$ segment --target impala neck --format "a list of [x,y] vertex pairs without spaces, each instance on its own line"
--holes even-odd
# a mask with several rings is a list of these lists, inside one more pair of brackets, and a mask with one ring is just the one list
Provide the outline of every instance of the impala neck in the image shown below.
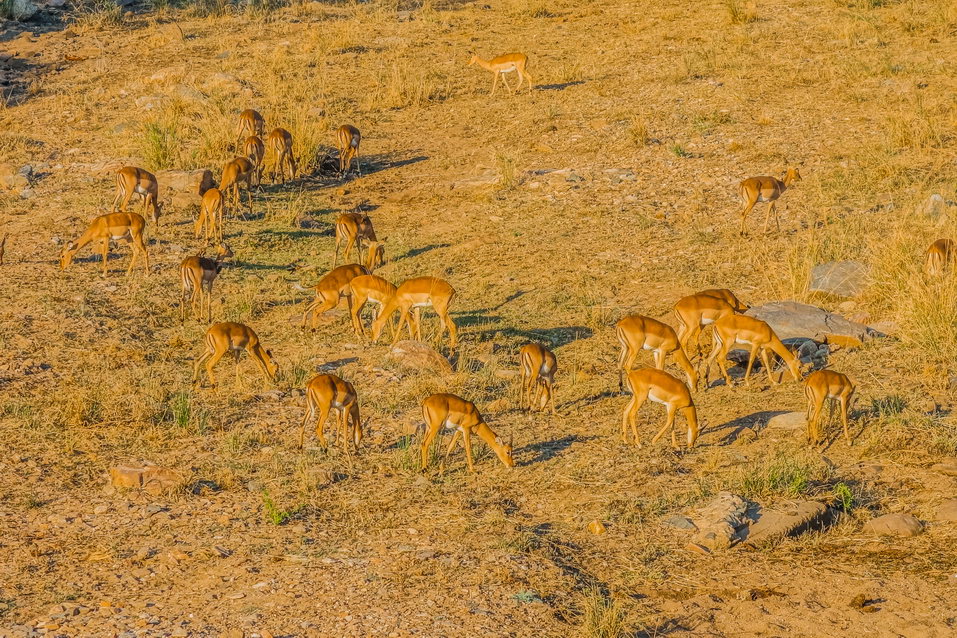
[[475,61],[479,66],[488,70],[494,70],[490,62],[480,57],[476,56]]
[[504,445],[497,442],[497,436],[483,420],[473,427],[473,432],[487,444],[492,449],[493,449],[500,460],[507,465],[505,458],[503,457],[504,451]]
[[685,409],[685,415],[688,422],[688,430],[687,443],[689,447],[693,446],[698,437],[700,428],[698,422],[696,408],[692,405]]
[[774,337],[768,347],[785,362],[795,380],[801,379],[800,366],[798,360],[783,343],[779,338]]

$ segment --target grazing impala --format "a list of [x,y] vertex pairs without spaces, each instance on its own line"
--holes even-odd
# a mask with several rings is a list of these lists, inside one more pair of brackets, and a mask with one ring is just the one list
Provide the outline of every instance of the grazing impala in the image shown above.
[[[377,306],[373,319],[377,318],[385,304],[397,293],[397,288],[391,282],[372,274],[356,276],[350,283],[351,293],[351,314],[353,327],[357,336],[365,336],[365,330],[360,315],[361,311],[367,302]],[[409,324],[410,337],[412,331],[411,324]]]
[[794,379],[798,381],[802,377],[800,363],[781,341],[766,322],[746,315],[734,315],[724,316],[712,324],[714,346],[706,364],[705,375],[705,387],[707,387],[711,366],[715,359],[728,386],[732,386],[732,381],[727,371],[726,356],[735,344],[750,345],[750,353],[745,376],[745,384],[750,386],[750,375],[754,362],[759,354],[766,369],[771,385],[779,383],[773,378],[768,352],[772,351],[784,361]]
[[955,257],[957,257],[957,246],[952,239],[939,239],[930,246],[926,252],[925,261],[925,272],[931,276],[941,276],[952,267]]
[[201,367],[204,363],[212,387],[217,386],[212,368],[228,353],[233,354],[236,365],[236,379],[239,380],[239,362],[241,353],[244,349],[257,364],[266,378],[271,381],[275,379],[278,369],[270,351],[263,348],[256,333],[246,325],[230,322],[212,324],[205,335],[205,350],[195,362],[193,380],[194,387],[199,387]]
[[200,207],[200,212],[194,227],[194,237],[198,238],[202,232],[207,242],[213,237],[221,241],[223,237],[223,214],[224,200],[222,192],[219,188],[214,187],[207,190],[202,197]]
[[732,306],[735,313],[743,313],[750,309],[750,306],[740,301],[731,290],[722,288],[723,289],[709,289],[697,292],[696,295],[703,295],[718,298]]
[[158,183],[154,175],[143,169],[126,165],[118,171],[116,177],[117,189],[112,206],[113,213],[117,211],[117,203],[120,202],[119,210],[125,213],[130,199],[135,193],[143,198],[144,215],[150,211],[153,224],[158,228],[159,219],[163,205],[158,203]]
[[687,375],[689,387],[697,388],[697,374],[686,355],[673,328],[666,324],[646,316],[634,315],[623,318],[616,323],[616,330],[621,349],[619,360],[619,389],[624,390],[623,377],[631,369],[640,350],[649,350],[653,352],[655,367],[660,370],[664,369],[665,361],[668,354],[673,354],[676,362]]
[[385,263],[385,239],[378,241],[370,241],[367,249],[367,253],[364,264],[366,267],[371,272],[380,267]]
[[372,324],[372,341],[376,343],[385,324],[397,309],[400,314],[392,344],[397,342],[405,322],[411,322],[417,340],[421,340],[421,308],[431,306],[437,314],[441,325],[439,339],[446,330],[449,332],[450,348],[453,352],[457,344],[457,332],[455,324],[449,315],[448,310],[455,296],[455,291],[445,280],[431,277],[421,277],[404,281],[397,289],[395,294],[387,301],[379,315]]
[[75,254],[81,249],[92,242],[97,241],[102,241],[102,259],[103,275],[107,274],[107,258],[109,251],[110,241],[126,241],[132,243],[132,255],[127,274],[131,273],[136,262],[138,254],[142,254],[147,276],[150,272],[149,261],[143,237],[146,222],[141,215],[134,213],[112,213],[97,217],[90,224],[85,232],[75,241],[68,242],[61,254],[60,269],[64,270],[71,264]]
[[251,161],[245,157],[237,157],[227,163],[224,168],[219,186],[219,190],[225,195],[230,195],[234,209],[238,210],[240,201],[239,190],[239,184],[245,184],[247,195],[247,205],[251,214],[252,210],[251,195],[252,179],[255,169]]
[[239,124],[236,135],[236,139],[242,140],[246,136],[254,135],[262,137],[265,123],[261,114],[257,111],[253,109],[246,109],[239,115]]
[[253,135],[246,138],[243,149],[244,154],[254,166],[254,173],[257,188],[261,186],[262,176],[264,168],[265,148],[263,141],[258,135]]
[[311,378],[306,387],[306,396],[307,410],[301,426],[299,449],[303,448],[306,425],[312,420],[315,424],[316,436],[322,449],[326,450],[328,446],[323,430],[330,411],[336,412],[336,443],[342,438],[344,448],[347,452],[351,451],[350,442],[357,451],[363,434],[356,391],[351,383],[331,374],[321,374]]
[[211,299],[213,283],[222,270],[225,259],[232,257],[233,253],[225,242],[218,245],[216,258],[212,259],[199,255],[187,257],[180,264],[181,286],[181,321],[185,323],[186,307],[187,298],[189,300],[192,313],[197,317],[197,301],[200,305],[200,320],[203,316],[202,311],[205,307],[205,321],[211,321]]
[[808,403],[807,410],[807,433],[809,442],[813,444],[820,444],[824,442],[824,436],[821,426],[821,414],[824,402],[830,399],[833,410],[833,401],[838,401],[840,405],[842,422],[845,437],[849,445],[853,443],[849,433],[848,418],[848,407],[852,400],[856,387],[846,375],[831,370],[823,369],[812,373],[806,380],[804,386],[805,395]]
[[[469,66],[475,64],[489,71],[493,72],[494,76],[491,95],[494,95],[497,84],[500,77],[507,90],[513,93],[521,87],[523,81],[527,81],[529,91],[532,91],[532,80],[526,71],[527,61],[527,55],[520,53],[510,53],[486,60],[474,55],[470,59]],[[510,87],[505,78],[505,73],[516,72],[520,79],[514,90]]]
[[372,222],[368,215],[361,213],[345,213],[338,217],[335,224],[335,251],[333,268],[337,265],[340,246],[344,241],[345,245],[344,260],[348,260],[353,246],[356,246],[361,258],[362,246],[362,241],[366,240],[375,242],[377,239]]
[[[771,212],[775,209],[776,201],[790,185],[797,181],[801,180],[801,176],[797,168],[789,168],[783,180],[768,176],[762,176],[747,178],[740,183],[740,197],[744,207],[741,213],[741,234],[746,235],[745,221],[748,215],[758,202],[767,202],[768,206],[765,223],[764,233],[767,233]],[[779,218],[775,210],[775,218],[778,232],[780,229]]]
[[633,396],[623,411],[622,422],[622,441],[628,444],[628,429],[630,425],[635,445],[641,447],[635,421],[636,414],[647,399],[662,404],[666,410],[666,421],[664,426],[650,442],[654,445],[670,428],[673,448],[679,448],[675,432],[675,418],[678,413],[684,414],[688,424],[686,443],[689,449],[693,446],[699,434],[699,428],[696,411],[689,389],[685,384],[666,372],[651,367],[630,371],[627,375],[626,380]]
[[336,307],[344,296],[350,307],[350,316],[352,303],[351,299],[352,289],[350,285],[351,281],[357,277],[370,274],[366,267],[356,264],[341,266],[332,270],[320,279],[319,283],[314,286],[316,298],[305,310],[301,326],[305,328],[309,315],[312,314],[312,330],[315,330],[319,315]]
[[291,133],[285,129],[281,128],[275,128],[269,135],[267,139],[267,144],[273,155],[274,160],[271,179],[274,183],[277,169],[284,185],[286,180],[285,175],[285,168],[287,164],[290,169],[290,179],[295,179],[297,171],[297,164],[293,152],[293,139]]
[[677,335],[682,347],[686,352],[691,353],[690,344],[694,344],[697,356],[701,356],[701,347],[698,339],[703,326],[712,324],[718,319],[735,313],[735,307],[719,297],[700,293],[681,298],[673,307],[673,312],[678,326]]
[[441,429],[455,430],[452,439],[443,458],[443,465],[454,448],[460,436],[463,437],[467,463],[470,472],[474,472],[471,438],[475,434],[488,445],[506,467],[512,468],[515,464],[512,454],[511,442],[507,444],[490,429],[473,403],[451,394],[440,393],[429,396],[422,404],[423,417],[426,425],[426,432],[421,445],[422,470],[428,466],[429,458],[429,447]]
[[[557,360],[554,354],[543,345],[536,343],[530,343],[522,347],[519,354],[521,370],[521,395],[520,406],[532,411],[533,407],[542,412],[549,403],[553,415],[555,412],[553,390],[554,376],[557,371]],[[534,390],[534,403],[532,396]]]
[[337,131],[337,139],[339,155],[339,169],[340,177],[344,177],[350,168],[353,160],[355,160],[357,174],[361,176],[361,169],[358,159],[358,152],[361,139],[361,133],[357,128],[351,125],[343,125]]

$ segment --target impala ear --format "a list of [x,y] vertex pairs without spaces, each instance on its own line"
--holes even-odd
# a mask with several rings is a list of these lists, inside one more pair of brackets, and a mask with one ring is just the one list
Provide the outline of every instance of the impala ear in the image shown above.
[[273,356],[271,350],[267,349],[266,352],[267,355],[271,357]]

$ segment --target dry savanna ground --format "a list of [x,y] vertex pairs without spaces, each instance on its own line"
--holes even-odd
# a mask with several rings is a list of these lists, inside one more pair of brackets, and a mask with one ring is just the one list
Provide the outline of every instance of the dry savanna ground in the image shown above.
[[[926,216],[923,203],[934,192],[955,200],[957,4],[914,0],[575,2],[564,0],[305,2],[289,6],[155,0],[120,9],[98,0],[0,27],[0,162],[33,168],[30,189],[0,194],[0,218],[7,240],[0,313],[0,635],[259,636],[942,636],[954,633],[956,524],[934,521],[935,507],[955,494],[955,479],[930,468],[957,453],[949,382],[957,355],[957,282],[922,275],[922,252],[934,239],[955,235],[953,214]],[[677,297],[707,287],[729,287],[750,304],[796,298],[879,322],[892,337],[832,353],[830,364],[858,381],[851,447],[838,437],[823,451],[809,449],[800,430],[764,429],[770,415],[804,409],[800,384],[715,386],[694,396],[705,427],[694,450],[675,453],[665,441],[638,449],[620,444],[614,321],[633,311],[666,319]],[[117,248],[104,278],[88,249],[64,272],[57,255],[113,198],[113,161],[155,170],[209,168],[217,174],[231,156],[237,113],[251,106],[293,133],[304,176],[255,192],[249,219],[229,219],[227,240],[236,255],[216,283],[214,317],[251,324],[281,365],[279,379],[269,384],[244,355],[238,382],[224,360],[220,388],[191,390],[189,375],[207,325],[179,321],[177,264],[200,247],[190,231],[193,211],[167,203],[159,231],[148,225],[152,275],[124,276],[130,248]],[[448,375],[410,367],[351,333],[343,308],[324,317],[315,333],[295,325],[310,296],[293,286],[313,284],[332,264],[334,218],[355,209],[367,210],[387,244],[386,279],[439,275],[454,285],[461,344]],[[846,512],[832,527],[757,548],[734,548],[705,556],[685,550],[688,533],[662,525],[662,519],[691,512],[725,489],[767,506],[798,497],[838,503]],[[458,450],[445,470],[417,471],[415,431],[421,399],[440,390],[474,400],[497,433],[514,438],[517,466],[509,471],[481,444],[472,475]],[[305,381],[318,371],[336,371],[357,386],[368,436],[357,455],[296,447]],[[781,198],[781,232],[738,237],[736,184],[750,174],[780,174],[791,165],[805,178]],[[532,339],[551,345],[559,359],[556,416],[526,415],[516,407],[516,349]],[[872,268],[867,290],[851,301],[807,294],[810,267],[833,259],[855,259]],[[535,90],[489,96],[492,74],[466,64],[472,51],[485,56],[526,51]],[[346,121],[362,129],[362,175],[342,182],[316,171]],[[145,461],[181,474],[181,486],[161,494],[109,487],[108,468]],[[910,512],[928,524],[913,538],[875,537],[862,530],[865,520],[889,512]],[[663,417],[660,406],[649,406],[638,418],[646,442]]]

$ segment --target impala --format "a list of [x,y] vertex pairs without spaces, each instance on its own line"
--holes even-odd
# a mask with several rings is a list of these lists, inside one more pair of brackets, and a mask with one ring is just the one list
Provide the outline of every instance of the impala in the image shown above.
[[414,329],[415,338],[421,341],[421,308],[431,306],[438,315],[441,327],[438,335],[439,339],[446,330],[449,332],[450,348],[453,352],[457,344],[457,333],[455,324],[449,315],[448,310],[455,296],[455,291],[445,280],[431,277],[421,277],[405,281],[397,288],[396,292],[387,302],[376,319],[372,322],[372,341],[377,341],[385,324],[397,309],[400,314],[393,341],[393,346],[397,341],[405,323],[410,321]]
[[225,195],[230,195],[233,207],[238,210],[240,201],[239,190],[239,184],[246,184],[248,210],[252,213],[251,192],[252,179],[255,167],[247,157],[237,157],[227,163],[224,167],[219,186],[219,190]]
[[701,347],[698,339],[703,326],[712,324],[718,319],[735,313],[735,307],[721,298],[703,293],[699,293],[681,298],[673,307],[673,312],[678,326],[677,335],[682,347],[686,352],[690,352],[689,344],[693,343],[695,347],[697,356],[701,356]]
[[127,274],[131,273],[136,262],[138,254],[142,254],[147,276],[150,272],[149,261],[143,237],[146,222],[141,215],[134,213],[111,213],[94,218],[84,233],[75,241],[68,242],[61,254],[60,269],[64,270],[71,264],[75,254],[81,249],[92,242],[97,241],[102,241],[102,257],[103,275],[107,274],[107,259],[111,240],[118,241],[126,241],[132,243],[132,255]]
[[732,306],[733,310],[737,313],[743,313],[750,309],[750,306],[740,301],[732,291],[728,289],[720,288],[722,289],[709,289],[698,292],[694,294],[708,296],[718,298]]
[[654,445],[670,428],[673,448],[679,448],[675,432],[675,418],[678,413],[682,413],[688,422],[687,439],[687,447],[692,448],[699,434],[699,428],[696,410],[688,386],[666,372],[651,367],[631,371],[626,375],[627,383],[633,396],[623,411],[622,422],[622,441],[628,444],[628,429],[630,425],[635,445],[641,447],[635,421],[636,415],[646,400],[662,404],[666,410],[666,421],[664,426],[650,442]]
[[244,154],[254,166],[254,173],[257,187],[261,187],[262,174],[264,169],[265,147],[261,138],[257,135],[253,135],[246,138],[243,149]]
[[473,403],[451,394],[440,393],[431,395],[422,402],[422,410],[426,428],[426,432],[421,445],[421,458],[423,471],[429,464],[429,449],[440,429],[454,430],[454,434],[443,458],[443,465],[454,448],[460,436],[463,437],[467,463],[470,472],[474,472],[474,468],[471,444],[471,436],[476,435],[492,449],[503,464],[509,468],[515,467],[511,442],[507,444],[490,429]]
[[314,287],[316,298],[305,310],[301,324],[304,329],[308,318],[312,312],[312,330],[315,330],[319,315],[336,307],[344,296],[349,303],[350,315],[352,314],[352,303],[351,298],[352,290],[350,285],[351,281],[357,277],[370,274],[366,267],[356,264],[337,267],[325,275]]
[[221,241],[223,237],[223,214],[224,200],[222,192],[219,188],[214,187],[207,190],[202,196],[199,215],[194,225],[194,237],[198,238],[202,232],[207,242],[213,237]]
[[301,427],[299,449],[303,448],[306,425],[312,420],[315,424],[316,436],[322,449],[326,450],[328,446],[323,430],[330,411],[336,412],[336,443],[342,438],[345,450],[350,452],[350,442],[357,451],[363,434],[356,391],[351,383],[331,374],[321,374],[311,378],[306,387],[306,398],[307,408]]
[[[767,234],[771,212],[775,209],[776,201],[790,185],[797,181],[801,180],[801,176],[797,168],[789,168],[783,180],[768,176],[762,176],[747,178],[740,183],[740,198],[744,206],[741,215],[741,234],[746,235],[745,224],[747,216],[758,202],[768,202],[764,231]],[[775,211],[775,218],[778,232],[780,230],[779,218]]]
[[623,376],[631,369],[640,350],[649,350],[653,352],[655,367],[660,370],[664,369],[666,355],[673,354],[676,362],[687,375],[689,387],[697,388],[697,373],[682,348],[674,329],[664,323],[643,315],[633,315],[624,318],[616,323],[616,332],[621,348],[619,360],[619,389],[623,390]]
[[364,265],[371,272],[380,267],[385,263],[385,238],[381,241],[370,241],[367,249],[367,253]]
[[239,125],[236,135],[236,139],[242,140],[246,136],[253,135],[262,137],[265,123],[261,114],[257,111],[253,109],[246,109],[239,115]]
[[[523,81],[527,81],[529,90],[532,91],[532,80],[526,71],[527,61],[527,55],[520,53],[510,53],[486,60],[474,55],[470,59],[469,66],[475,64],[489,71],[493,72],[494,76],[491,95],[494,95],[497,84],[500,77],[506,88],[512,93],[521,87]],[[505,78],[505,73],[516,72],[520,79],[514,90],[510,87]]]
[[939,239],[930,246],[926,252],[925,261],[925,271],[928,275],[935,276],[940,276],[950,269],[957,254],[957,246],[952,239]]
[[269,135],[267,139],[267,145],[273,154],[274,160],[271,178],[274,183],[277,169],[284,185],[285,181],[285,168],[288,164],[291,174],[289,179],[294,179],[297,171],[297,166],[295,158],[293,155],[293,139],[290,132],[282,128],[275,128]]
[[212,324],[205,335],[205,350],[195,362],[193,380],[194,387],[199,387],[201,367],[204,363],[212,387],[217,386],[212,368],[228,353],[233,353],[236,365],[236,379],[239,380],[239,362],[241,353],[244,349],[257,364],[266,378],[271,381],[275,379],[278,369],[270,351],[263,348],[256,333],[247,325],[231,322]]
[[522,347],[519,354],[521,371],[521,392],[520,407],[526,407],[530,412],[533,407],[533,389],[535,394],[534,403],[539,411],[543,411],[546,406],[550,404],[552,414],[555,414],[553,391],[554,376],[557,371],[557,360],[554,354],[543,345],[536,343],[530,343]]
[[821,414],[823,406],[826,400],[831,400],[832,410],[835,399],[840,404],[842,423],[845,437],[849,445],[853,443],[849,433],[848,418],[848,407],[852,400],[856,387],[846,375],[831,370],[823,369],[812,373],[805,381],[804,390],[807,401],[807,433],[809,442],[813,444],[820,444],[824,442],[824,436],[821,427]]
[[[213,283],[222,270],[225,259],[232,257],[233,253],[225,243],[219,243],[216,257],[212,259],[200,255],[187,257],[180,264],[181,294],[181,321],[185,323],[186,303],[188,297],[193,315],[197,315],[196,306],[198,301],[200,305],[200,314],[204,306],[206,321],[211,321],[211,300]],[[205,296],[205,304],[202,303]]]
[[157,229],[162,207],[158,202],[158,183],[154,175],[143,169],[126,165],[118,171],[116,177],[117,189],[112,206],[113,213],[117,211],[117,202],[121,202],[119,210],[125,213],[130,199],[135,193],[143,198],[144,217],[146,212],[150,212],[153,222]]
[[333,268],[337,265],[340,246],[344,241],[345,245],[344,261],[348,259],[354,245],[361,256],[362,248],[362,241],[366,240],[375,242],[377,239],[372,222],[368,215],[361,213],[344,213],[338,217],[335,223],[335,251]]
[[706,388],[712,363],[716,360],[728,387],[733,384],[727,371],[726,356],[735,344],[750,345],[750,354],[745,375],[745,384],[750,386],[750,375],[755,359],[759,354],[768,374],[770,383],[774,385],[778,383],[773,377],[768,354],[769,350],[775,353],[784,361],[795,381],[801,379],[800,363],[781,341],[766,322],[746,315],[734,315],[723,317],[712,324],[714,344],[705,368],[705,386]]
[[351,167],[352,161],[355,160],[357,174],[361,176],[361,169],[358,159],[358,152],[361,139],[361,133],[357,128],[351,125],[343,125],[337,131],[337,139],[339,155],[339,169],[340,177],[344,177],[347,172]]
[[[351,314],[353,327],[357,336],[366,336],[360,314],[366,303],[371,303],[377,306],[373,319],[378,317],[386,303],[396,294],[397,288],[390,282],[376,275],[370,274],[356,277],[350,281],[351,295]],[[410,323],[409,327],[410,337],[412,331]]]

